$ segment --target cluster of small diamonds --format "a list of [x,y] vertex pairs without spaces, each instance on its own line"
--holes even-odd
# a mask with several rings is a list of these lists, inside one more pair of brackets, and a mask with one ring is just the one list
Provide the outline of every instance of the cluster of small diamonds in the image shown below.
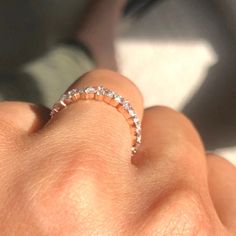
[[52,109],[51,113],[51,117],[52,117],[61,110],[67,107],[67,106],[70,102],[68,104],[68,100],[72,102],[72,98],[77,95],[88,94],[100,95],[114,100],[118,104],[117,107],[121,105],[124,109],[129,115],[129,119],[132,119],[133,123],[132,127],[134,127],[135,131],[135,143],[132,148],[132,154],[136,153],[138,147],[141,143],[141,123],[138,118],[137,115],[134,110],[130,103],[121,96],[115,93],[115,92],[103,87],[104,86],[99,86],[97,87],[87,87],[82,89],[76,88],[69,91],[61,96],[60,98],[55,104]]

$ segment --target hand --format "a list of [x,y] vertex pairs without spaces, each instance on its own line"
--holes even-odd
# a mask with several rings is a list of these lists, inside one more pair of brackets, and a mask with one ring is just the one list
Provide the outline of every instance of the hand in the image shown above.
[[136,87],[127,79],[118,74],[103,70],[98,70],[86,74],[71,87],[79,87],[103,85],[117,92],[127,98],[135,108],[139,117],[143,117],[143,142],[137,154],[130,158],[131,138],[129,127],[123,116],[114,108],[103,102],[91,101],[80,101],[70,105],[58,114],[49,122],[49,111],[45,108],[30,104],[17,102],[4,102],[0,104],[0,174],[0,229],[1,235],[32,235],[140,235],[179,235],[183,236],[196,235],[236,235],[236,168],[223,159],[213,155],[206,155],[204,148],[197,132],[189,120],[181,114],[165,107],[155,107],[147,109],[143,112],[142,96]]

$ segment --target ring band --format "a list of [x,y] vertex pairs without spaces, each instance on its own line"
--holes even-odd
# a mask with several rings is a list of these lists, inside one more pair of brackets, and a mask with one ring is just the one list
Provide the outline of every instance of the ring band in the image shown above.
[[124,98],[113,91],[102,86],[96,87],[88,87],[80,89],[76,88],[69,91],[62,95],[58,101],[53,105],[51,112],[51,118],[55,117],[55,114],[64,109],[69,105],[78,101],[83,100],[92,100],[103,101],[112,106],[116,108],[124,117],[127,120],[130,127],[132,138],[133,136],[132,149],[131,147],[132,155],[136,153],[138,148],[141,143],[141,123],[135,112],[133,108],[128,101],[124,99]]

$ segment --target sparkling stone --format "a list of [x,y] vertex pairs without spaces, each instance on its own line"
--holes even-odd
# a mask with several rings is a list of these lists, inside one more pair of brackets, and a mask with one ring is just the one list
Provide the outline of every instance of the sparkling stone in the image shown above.
[[135,129],[136,135],[141,135],[141,126],[136,127],[136,131]]
[[77,91],[78,90],[74,89],[68,92],[68,96],[70,97],[74,96],[77,92]]
[[134,123],[135,121],[135,125],[136,129],[142,130],[141,129],[141,122],[140,121],[135,119]]
[[63,94],[60,98],[60,102],[64,100],[69,99],[71,97],[67,94]]
[[136,147],[132,147],[131,152],[132,150],[132,154],[135,154],[137,151]]
[[50,113],[51,118],[54,117],[54,116],[57,112],[58,111],[52,110]]
[[60,100],[60,104],[65,107],[67,106],[65,102],[63,101],[65,100]]
[[115,95],[115,93],[113,91],[109,90],[106,91],[106,96],[111,97],[109,98],[113,98]]
[[103,86],[99,86],[97,89],[97,95],[104,95],[105,93],[105,88]]
[[91,94],[95,93],[98,91],[93,87],[87,87],[84,91],[86,92],[84,93]]
[[142,130],[141,129],[141,122],[139,120],[135,125],[136,129]]
[[61,106],[57,103],[53,106],[52,111],[53,113],[53,109],[56,113],[57,112],[61,109]]
[[136,115],[136,114],[133,108],[131,106],[130,109],[128,111],[131,117],[137,116]]
[[126,101],[123,103],[123,107],[127,110],[129,110],[131,108],[129,103],[130,102]]
[[105,90],[104,86],[98,86],[98,88],[96,89],[101,90]]
[[137,136],[137,140],[136,138],[137,143],[141,144],[141,135]]
[[116,95],[114,100],[119,103],[122,104],[124,103],[124,98],[118,95]]
[[141,126],[141,124],[137,116],[134,116],[133,118],[134,124],[135,122],[136,127],[139,126]]

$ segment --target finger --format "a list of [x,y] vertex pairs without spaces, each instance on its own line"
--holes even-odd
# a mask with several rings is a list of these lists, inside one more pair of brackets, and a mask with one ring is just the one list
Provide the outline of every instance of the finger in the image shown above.
[[45,107],[39,106],[34,104],[22,102],[0,102],[0,128],[1,126],[0,132],[1,136],[5,138],[7,137],[12,139],[17,136],[16,134],[22,135],[34,133],[43,127],[49,119],[50,110]]
[[166,188],[177,188],[179,187],[199,192],[206,191],[207,187],[206,164],[204,149],[200,138],[197,132],[189,120],[183,115],[169,108],[163,107],[154,107],[145,110],[143,120],[143,141],[139,149],[139,153],[135,156],[133,161],[139,168],[141,183],[142,184],[150,183],[149,191],[154,191],[153,188],[161,192]]
[[[103,102],[92,100],[86,101],[79,101],[69,105],[68,107],[55,115],[55,119],[52,119],[48,127],[50,130],[52,136],[59,136],[55,133],[60,132],[64,138],[59,140],[60,145],[65,145],[65,140],[69,140],[68,148],[73,152],[79,151],[88,155],[101,157],[96,159],[114,162],[125,162],[130,164],[130,156],[133,138],[130,132],[130,126],[124,116],[113,107]],[[89,86],[103,86],[113,91],[127,99],[134,108],[138,117],[142,117],[143,109],[143,102],[141,94],[135,85],[128,79],[114,72],[105,70],[97,70],[86,74],[71,86],[70,89],[77,88],[83,88]]]
[[[137,165],[140,165],[140,168],[146,168],[146,165],[158,165],[158,161],[162,162],[164,158],[160,158],[161,154],[169,155],[173,159],[174,163],[180,161],[174,159],[177,155],[181,155],[182,153],[193,149],[195,153],[204,154],[204,148],[201,139],[199,135],[192,124],[184,115],[167,107],[157,106],[156,107],[152,107],[145,110],[142,124],[143,128],[143,140],[142,144],[139,149],[139,154],[134,160]],[[205,163],[204,155],[200,159],[201,162]],[[172,161],[166,158],[165,158],[166,161]],[[142,158],[143,155],[148,158]],[[182,161],[186,161],[183,158]],[[159,158],[155,157],[158,155]]]
[[[39,134],[34,136],[31,147],[31,151],[30,156],[26,155],[24,158],[29,173],[33,173],[33,178],[28,180],[31,191],[30,195],[36,195],[35,193],[41,192],[44,199],[52,199],[51,203],[46,205],[62,205],[66,210],[67,214],[72,214],[77,216],[80,213],[79,219],[87,220],[87,214],[83,219],[83,214],[96,209],[96,214],[101,216],[102,221],[106,222],[105,212],[112,212],[111,216],[118,222],[123,221],[123,214],[119,213],[126,211],[133,192],[133,183],[132,178],[136,169],[131,163],[130,159],[132,138],[129,125],[127,121],[121,113],[115,108],[101,101],[89,100],[79,100],[78,102],[68,105],[66,109],[58,112],[43,130]],[[102,85],[129,100],[140,118],[142,116],[143,110],[142,97],[135,85],[126,78],[114,72],[103,70],[96,70],[85,75],[70,88],[81,88],[89,86],[98,86]],[[52,215],[63,220],[56,210],[54,213],[50,212],[50,219]],[[39,205],[42,200],[37,194],[35,201]],[[97,222],[97,217],[91,221]]]
[[140,189],[140,193],[147,202],[151,203],[149,212],[152,218],[148,218],[149,223],[155,227],[159,225],[168,232],[185,232],[183,228],[178,229],[178,225],[187,229],[192,229],[187,233],[196,235],[196,227],[201,232],[205,232],[209,229],[208,225],[217,226],[219,221],[210,197],[208,186],[207,177],[206,158],[204,149],[199,135],[190,121],[182,114],[165,107],[154,107],[149,109],[145,110],[143,120],[143,140],[138,153],[133,160],[138,167],[136,182]]
[[236,232],[236,220],[235,222],[236,216],[236,168],[230,163],[226,160],[220,157],[213,154],[207,154],[208,173],[208,177],[210,193],[215,207],[219,217],[224,225],[235,234]]

